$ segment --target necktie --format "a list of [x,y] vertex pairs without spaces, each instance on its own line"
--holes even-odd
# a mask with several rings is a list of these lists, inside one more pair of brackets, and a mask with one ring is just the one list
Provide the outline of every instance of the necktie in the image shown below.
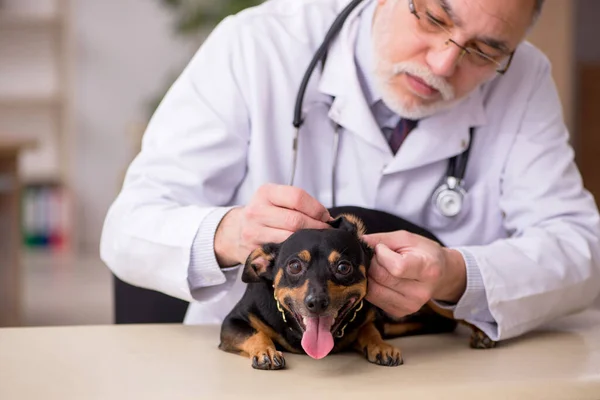
[[417,126],[418,120],[401,119],[397,125],[392,132],[389,140],[389,144],[392,151],[395,155],[398,150],[409,133]]

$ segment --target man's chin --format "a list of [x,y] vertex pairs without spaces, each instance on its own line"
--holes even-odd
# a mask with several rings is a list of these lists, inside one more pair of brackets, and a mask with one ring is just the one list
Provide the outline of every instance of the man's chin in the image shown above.
[[383,101],[387,106],[391,110],[403,118],[415,120],[423,119],[445,111],[457,104],[460,101],[448,90],[444,90],[445,96],[441,92],[432,87],[425,85],[423,81],[417,78],[413,78],[413,83],[409,80],[408,75],[404,73],[400,73],[392,76],[380,75],[377,78],[377,85]]
[[457,100],[445,101],[440,99],[440,100],[429,102],[425,102],[421,99],[417,98],[413,98],[405,100],[401,100],[396,98],[390,98],[383,96],[382,100],[390,110],[394,111],[396,114],[405,119],[418,120],[433,116],[447,110],[456,104]]

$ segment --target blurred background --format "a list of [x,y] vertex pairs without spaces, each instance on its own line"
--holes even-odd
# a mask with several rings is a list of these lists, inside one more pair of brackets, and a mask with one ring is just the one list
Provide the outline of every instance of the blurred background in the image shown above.
[[[32,326],[112,323],[114,319],[112,275],[99,259],[98,250],[103,221],[109,206],[119,191],[125,170],[136,153],[146,124],[158,102],[209,32],[224,16],[260,2],[254,0],[0,0],[0,326]],[[546,53],[553,63],[553,70],[585,183],[595,196],[600,196],[600,123],[600,0],[548,0],[544,12],[530,39]]]

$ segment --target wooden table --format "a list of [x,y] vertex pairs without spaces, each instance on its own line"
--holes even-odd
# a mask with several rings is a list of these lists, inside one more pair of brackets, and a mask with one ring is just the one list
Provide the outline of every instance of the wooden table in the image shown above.
[[21,187],[18,176],[18,156],[21,151],[34,145],[35,141],[28,138],[8,137],[0,133],[0,327],[7,326],[17,326],[20,322],[20,293],[21,281],[20,254],[21,244],[20,213]]
[[509,341],[492,350],[473,350],[468,348],[466,332],[461,331],[451,334],[400,338],[393,341],[403,349],[405,364],[398,367],[382,367],[371,364],[355,353],[329,356],[319,361],[302,355],[286,355],[287,370],[261,371],[251,369],[249,359],[217,350],[219,328],[215,326],[151,325],[129,325],[0,329],[0,399],[144,399],[281,399],[290,400],[341,399],[345,400],[392,399],[547,399],[600,399],[600,311],[589,310],[560,320],[520,339]]

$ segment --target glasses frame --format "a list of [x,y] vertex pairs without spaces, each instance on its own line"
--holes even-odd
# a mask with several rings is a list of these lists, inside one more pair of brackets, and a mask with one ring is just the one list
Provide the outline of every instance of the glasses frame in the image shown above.
[[[465,53],[470,53],[468,54],[476,53],[482,57],[497,65],[501,69],[497,69],[496,72],[503,75],[507,72],[510,67],[515,51],[512,51],[509,55],[508,64],[503,68],[501,63],[491,58],[483,53],[473,49],[464,46],[460,44],[451,38],[451,32],[445,27],[441,25],[434,20],[430,18],[427,19],[435,24],[443,31],[448,35],[448,39],[445,44],[451,42],[462,50],[459,60],[463,57]],[[409,10],[418,20],[422,19],[417,10],[413,0],[408,0]]]

